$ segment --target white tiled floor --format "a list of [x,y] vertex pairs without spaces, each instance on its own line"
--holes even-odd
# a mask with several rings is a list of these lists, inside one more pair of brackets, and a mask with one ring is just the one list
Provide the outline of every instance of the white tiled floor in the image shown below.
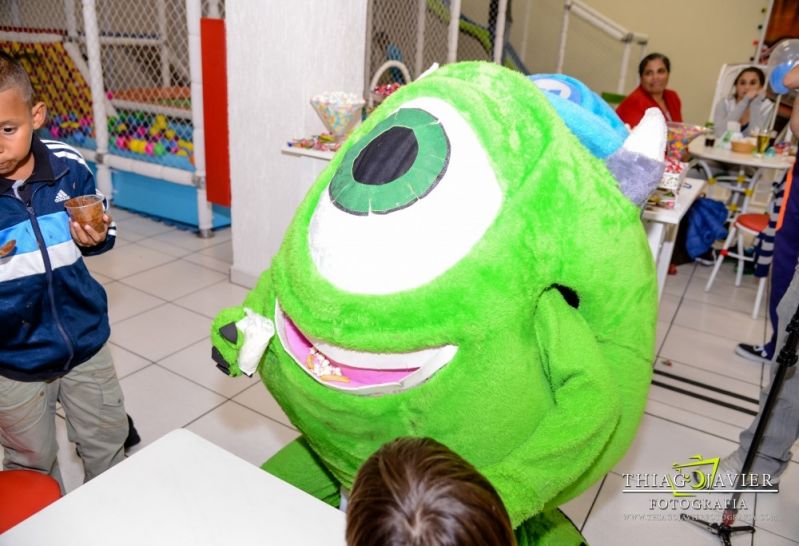
[[[214,238],[206,239],[118,209],[114,214],[120,226],[120,239],[114,251],[86,261],[108,291],[112,329],[111,345],[129,410],[144,441],[134,452],[174,428],[185,427],[257,465],[298,435],[276,403],[257,379],[229,378],[217,371],[210,359],[209,322],[220,308],[241,303],[246,291],[226,280],[232,257],[229,229],[219,230]],[[757,410],[752,402],[683,382],[682,377],[755,399],[764,376],[763,366],[736,357],[732,351],[739,341],[762,342],[768,332],[764,305],[759,320],[750,317],[756,287],[752,277],[744,277],[744,286],[735,288],[732,267],[725,267],[711,293],[702,291],[710,269],[684,264],[667,282],[659,314],[655,381],[663,386],[653,385],[641,427],[631,449],[606,478],[563,507],[593,546],[613,546],[621,544],[674,545],[714,545],[719,540],[687,523],[671,520],[679,511],[649,511],[650,495],[623,494],[623,473],[642,472],[667,474],[674,463],[687,462],[692,455],[723,456],[733,449],[739,433],[753,418],[744,411]],[[799,483],[799,470],[794,462],[783,478],[779,495],[760,494],[739,517],[757,523],[757,534],[735,537],[733,545],[776,546],[799,544],[799,494],[792,486]],[[61,443],[59,457],[68,490],[76,488],[83,478],[80,463],[67,440],[62,418],[58,420]],[[742,411],[676,392],[673,386],[740,407]]]

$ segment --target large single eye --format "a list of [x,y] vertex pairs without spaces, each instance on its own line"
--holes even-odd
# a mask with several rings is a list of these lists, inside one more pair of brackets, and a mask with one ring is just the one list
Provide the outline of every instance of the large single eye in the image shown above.
[[471,127],[454,107],[440,99],[420,98],[409,102],[383,120],[349,149],[319,200],[309,228],[309,244],[311,256],[321,275],[337,287],[355,293],[386,294],[421,286],[444,273],[468,253],[492,223],[502,203],[502,192],[484,149]]
[[405,207],[422,198],[433,189],[445,172],[449,158],[450,144],[443,128],[437,119],[423,110],[403,108],[397,111],[381,122],[367,135],[351,147],[329,185],[329,196],[334,205],[346,212],[360,215],[389,213]]

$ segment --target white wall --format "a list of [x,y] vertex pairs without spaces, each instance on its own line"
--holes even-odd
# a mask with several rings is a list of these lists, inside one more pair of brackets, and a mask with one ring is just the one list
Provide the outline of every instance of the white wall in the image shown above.
[[366,0],[230,0],[226,6],[226,21],[228,76],[233,243],[234,261],[230,275],[234,282],[251,286],[276,252],[297,206],[322,166],[318,160],[281,154],[280,149],[289,139],[322,132],[324,128],[309,104],[310,96],[321,92],[338,90],[359,93],[363,89],[366,12]]
[[[767,1],[739,0],[672,0],[666,3],[659,0],[582,0],[588,5],[630,30],[649,35],[648,52],[656,51],[666,54],[672,62],[672,74],[669,86],[681,95],[684,121],[701,124],[707,121],[719,70],[722,64],[732,62],[747,62],[754,50],[751,42],[759,38],[758,24],[763,22],[762,8],[766,6]],[[581,79],[595,91],[616,91],[623,46],[576,17],[571,15],[564,72]],[[512,44],[521,45],[524,26],[525,2],[531,2],[527,51],[523,55],[531,72],[555,72],[563,10],[563,0],[518,0],[513,3],[514,22],[511,34]],[[635,47],[629,67],[625,92],[631,91],[638,83],[637,67],[640,49]]]

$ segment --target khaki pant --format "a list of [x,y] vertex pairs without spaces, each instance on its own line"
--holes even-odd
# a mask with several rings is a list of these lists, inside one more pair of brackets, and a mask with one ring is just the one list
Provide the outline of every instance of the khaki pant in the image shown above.
[[63,377],[46,382],[19,382],[0,376],[0,442],[4,449],[3,468],[8,469],[29,469],[52,475],[63,487],[57,460],[58,445],[56,440],[55,417],[56,401],[60,402],[64,411],[69,441],[75,443],[84,465],[85,483],[125,458],[123,445],[129,431],[122,393],[113,364],[110,351],[106,345],[88,361],[76,367]]

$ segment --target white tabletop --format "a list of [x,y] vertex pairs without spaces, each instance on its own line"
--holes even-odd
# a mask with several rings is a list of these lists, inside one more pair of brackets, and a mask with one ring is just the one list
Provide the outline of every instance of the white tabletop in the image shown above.
[[336,152],[310,149],[297,146],[290,146],[286,145],[281,148],[282,153],[290,155],[310,157],[327,161],[331,160]]
[[73,546],[237,546],[256,545],[305,546],[344,545],[345,518],[344,514],[215,445],[182,428],[168,434],[121,463],[0,536],[0,546],[41,546],[46,545]]
[[761,156],[759,157],[754,154],[746,154],[734,152],[714,147],[706,147],[704,135],[701,135],[691,141],[688,149],[691,154],[698,158],[733,164],[758,168],[763,168],[786,169],[791,167],[794,161],[793,157],[787,156]]

